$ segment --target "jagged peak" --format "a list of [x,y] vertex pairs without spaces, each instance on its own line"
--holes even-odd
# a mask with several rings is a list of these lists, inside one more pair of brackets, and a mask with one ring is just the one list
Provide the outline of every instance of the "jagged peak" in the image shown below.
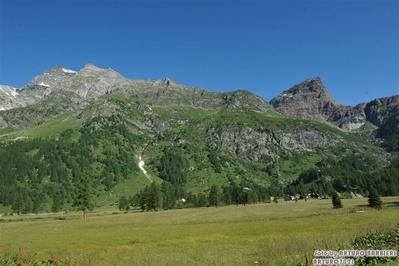
[[312,78],[309,78],[300,83],[295,85],[288,90],[283,91],[281,94],[271,100],[271,103],[286,97],[292,99],[293,96],[300,96],[298,95],[305,97],[308,95],[316,95],[317,93],[317,98],[321,99],[322,97],[325,101],[329,102],[336,103],[332,96],[331,95],[324,86],[320,77],[316,77]]
[[60,65],[56,65],[58,66],[54,66],[50,71],[56,71],[61,70],[61,72],[64,67]]
[[67,74],[76,74],[77,72],[73,70],[71,70],[63,66],[59,65],[58,65],[48,70],[44,71],[43,74],[58,74],[62,75]]
[[60,65],[58,65],[48,70],[46,70],[40,74],[36,76],[27,84],[20,89],[26,89],[30,90],[35,89],[38,85],[40,89],[44,87],[48,88],[52,87],[56,84],[65,80],[76,74],[77,72],[66,68]]
[[293,86],[292,88],[287,91],[294,91],[298,92],[298,90],[302,92],[308,91],[310,92],[319,91],[323,91],[328,93],[329,94],[325,87],[324,86],[320,77],[314,77],[316,78],[311,78],[307,79],[301,83]]
[[319,77],[312,77],[314,78],[309,78],[304,81],[305,82],[317,81],[321,82],[321,78]]
[[270,103],[275,109],[277,111],[285,115],[294,116],[309,119],[316,119],[319,117],[324,117],[326,119],[340,106],[333,98],[324,86],[320,77],[316,77],[307,79],[299,84],[294,85],[292,88],[283,92],[271,100]]
[[165,78],[154,81],[153,85],[158,86],[164,86],[168,87],[172,85],[176,85],[177,84],[170,79],[171,78],[166,77]]

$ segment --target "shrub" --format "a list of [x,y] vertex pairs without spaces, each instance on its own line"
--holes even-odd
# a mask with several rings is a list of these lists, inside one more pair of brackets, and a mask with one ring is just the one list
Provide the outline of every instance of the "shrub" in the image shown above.
[[333,208],[342,208],[343,206],[340,198],[337,192],[335,191],[332,196],[332,202]]

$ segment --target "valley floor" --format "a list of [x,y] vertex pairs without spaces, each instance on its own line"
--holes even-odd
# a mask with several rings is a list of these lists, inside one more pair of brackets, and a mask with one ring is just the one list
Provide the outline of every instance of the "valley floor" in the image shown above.
[[174,265],[295,265],[305,262],[305,255],[312,260],[314,250],[338,250],[348,248],[350,243],[358,236],[371,232],[396,229],[399,220],[399,197],[382,198],[385,204],[383,210],[375,210],[367,207],[367,199],[342,200],[344,209],[332,209],[331,200],[310,199],[305,201],[233,206],[214,208],[187,209],[152,212],[134,212],[128,213],[99,210],[90,214],[84,221],[79,214],[36,216],[0,217],[0,252],[17,252],[20,248],[25,258],[44,259],[54,258],[61,261],[70,261],[72,265]]

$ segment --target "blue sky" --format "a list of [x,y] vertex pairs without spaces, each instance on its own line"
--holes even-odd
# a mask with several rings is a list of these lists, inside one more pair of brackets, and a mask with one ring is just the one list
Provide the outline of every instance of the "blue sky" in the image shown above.
[[92,0],[36,1],[0,0],[0,84],[19,88],[44,71],[58,65],[79,71],[88,62],[103,68],[111,68],[128,78],[139,79],[157,79],[168,77],[178,83],[218,92],[245,89],[263,97],[267,101],[308,78],[319,76],[328,90],[339,103],[350,105],[371,101],[375,98],[399,94],[399,1],[343,1],[313,1],[285,0],[281,1],[175,0],[168,1],[144,0],[122,1]]

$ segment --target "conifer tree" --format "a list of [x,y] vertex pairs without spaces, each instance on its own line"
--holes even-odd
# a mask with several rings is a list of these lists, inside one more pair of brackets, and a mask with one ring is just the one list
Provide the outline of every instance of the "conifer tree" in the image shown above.
[[148,210],[153,209],[155,212],[160,204],[161,196],[160,187],[155,183],[157,182],[152,182],[149,189],[149,193],[148,202],[147,206]]
[[62,210],[62,208],[64,204],[63,199],[63,197],[57,194],[53,197],[53,203],[51,207],[51,211],[54,213],[56,213]]
[[14,199],[12,206],[12,209],[18,214],[20,214],[23,210],[24,206],[24,202],[23,197],[21,194],[17,194]]
[[149,187],[148,184],[145,188],[140,191],[139,203],[140,209],[144,212],[147,208],[149,193]]
[[342,208],[343,206],[340,198],[337,192],[335,191],[332,196],[332,202],[333,208]]
[[209,195],[209,202],[211,206],[215,206],[217,208],[220,202],[220,196],[221,192],[220,191],[220,187],[218,185],[214,184],[211,187]]
[[199,207],[203,207],[207,206],[208,202],[207,203],[207,198],[205,194],[200,192],[197,196],[197,206]]
[[41,209],[42,200],[40,196],[38,195],[36,195],[33,200],[32,210],[31,210],[32,212],[38,214]]
[[129,205],[129,201],[127,197],[126,196],[122,196],[119,201],[118,204],[119,211],[120,210],[124,210],[128,211]]
[[139,206],[140,200],[140,198],[138,194],[136,194],[134,195],[129,197],[129,204],[135,208],[135,209]]
[[175,203],[175,199],[174,195],[173,188],[169,182],[164,181],[161,186],[162,196],[162,207],[166,210],[172,208]]
[[84,167],[84,169],[79,180],[77,184],[77,190],[73,203],[72,207],[77,207],[77,209],[83,211],[84,215],[84,219],[86,218],[86,214],[87,210],[89,210],[93,208],[92,197],[91,184],[91,180],[88,169]]
[[378,193],[374,187],[371,187],[369,191],[369,195],[368,200],[369,206],[374,208],[381,209],[382,207],[382,202],[380,197]]
[[233,184],[232,193],[232,202],[237,206],[239,205],[241,198],[242,190],[237,185]]

